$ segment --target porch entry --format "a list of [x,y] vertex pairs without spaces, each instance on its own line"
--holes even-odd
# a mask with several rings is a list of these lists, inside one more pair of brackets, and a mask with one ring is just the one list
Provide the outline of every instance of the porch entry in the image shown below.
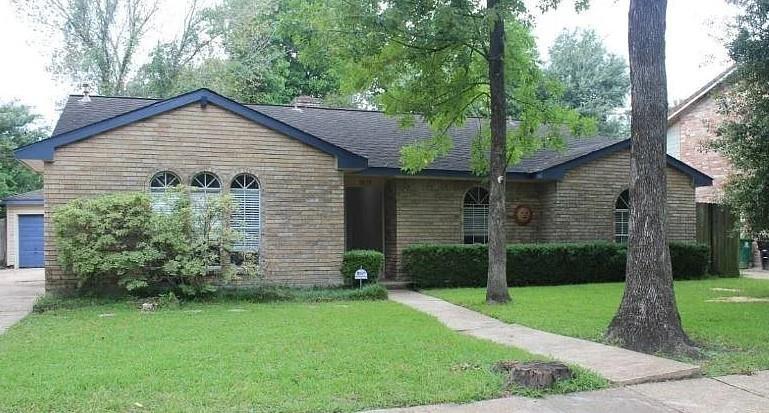
[[345,188],[345,250],[368,249],[384,252],[384,210],[383,206],[384,198],[384,188],[380,181],[369,179],[359,179],[348,183]]

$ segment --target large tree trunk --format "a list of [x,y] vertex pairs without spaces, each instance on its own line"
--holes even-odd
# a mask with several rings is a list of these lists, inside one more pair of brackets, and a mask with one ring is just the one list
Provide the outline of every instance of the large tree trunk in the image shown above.
[[674,294],[670,255],[667,241],[666,138],[667,114],[667,97],[665,63],[665,40],[666,0],[631,0],[629,15],[629,47],[631,82],[631,136],[630,195],[631,205],[625,291],[619,310],[609,326],[607,337],[630,349],[651,353],[656,352],[681,353],[692,354],[695,350],[682,328]]
[[506,101],[504,77],[504,23],[501,13],[493,13],[498,0],[487,0],[487,7],[489,12],[496,15],[493,27],[490,33],[489,62],[490,100],[491,118],[490,122],[491,132],[490,167],[489,175],[490,179],[489,219],[488,226],[489,235],[488,244],[489,261],[486,299],[488,303],[507,303],[510,299],[506,278],[506,240],[504,227],[505,221],[505,195],[506,155]]

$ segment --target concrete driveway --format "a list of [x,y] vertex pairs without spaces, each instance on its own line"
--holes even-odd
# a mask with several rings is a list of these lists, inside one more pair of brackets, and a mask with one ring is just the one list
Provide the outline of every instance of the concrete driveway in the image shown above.
[[35,299],[44,293],[44,269],[9,269],[5,270],[0,270],[0,335],[11,326],[31,312]]

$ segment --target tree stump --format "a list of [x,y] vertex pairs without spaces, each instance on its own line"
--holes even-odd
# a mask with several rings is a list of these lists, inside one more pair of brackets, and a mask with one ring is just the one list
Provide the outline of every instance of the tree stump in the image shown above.
[[534,361],[530,362],[503,361],[495,364],[493,369],[505,375],[506,386],[516,385],[528,388],[539,389],[551,388],[557,381],[570,379],[574,376],[569,367],[562,363]]

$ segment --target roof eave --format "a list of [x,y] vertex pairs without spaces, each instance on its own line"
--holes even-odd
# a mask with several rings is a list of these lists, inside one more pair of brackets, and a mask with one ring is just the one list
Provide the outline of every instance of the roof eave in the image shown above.
[[344,170],[348,169],[353,170],[366,168],[369,162],[366,158],[344,149],[232,100],[207,89],[199,89],[134,110],[61,134],[19,148],[14,151],[15,156],[21,160],[33,160],[52,161],[57,148],[154,116],[194,103],[200,103],[204,108],[209,103],[236,114],[263,126],[281,133],[337,158],[338,167]]
[[[476,179],[484,178],[475,174],[470,171],[438,169],[427,169],[415,174],[408,173],[399,168],[393,167],[368,167],[356,173],[356,175],[365,176],[390,177],[434,178]],[[535,178],[534,174],[523,172],[508,172],[506,175],[508,179],[517,180],[531,180]]]
[[20,199],[16,200],[14,199],[8,200],[4,200],[0,201],[0,204],[8,206],[44,206],[44,199],[39,198],[37,199]]

